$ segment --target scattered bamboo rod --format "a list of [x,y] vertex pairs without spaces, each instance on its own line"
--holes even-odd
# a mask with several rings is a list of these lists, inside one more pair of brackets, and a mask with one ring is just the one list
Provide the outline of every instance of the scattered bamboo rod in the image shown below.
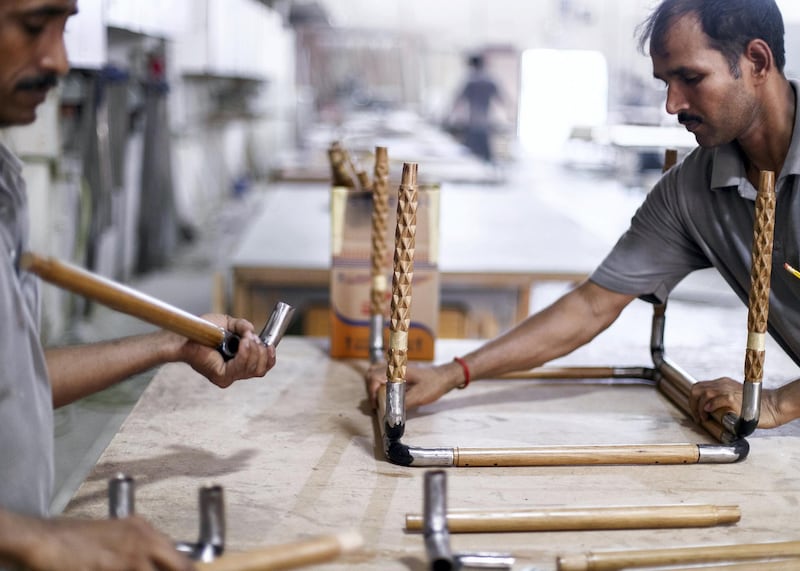
[[272,546],[247,552],[227,554],[211,562],[194,564],[198,571],[271,571],[293,569],[334,560],[342,555],[358,550],[364,544],[361,535],[357,532],[347,532],[340,534],[321,536],[297,542]]
[[[149,323],[179,334],[191,340],[210,347],[220,348],[230,343],[233,334],[215,324],[131,288],[68,263],[63,262],[51,257],[43,257],[31,252],[27,252],[22,255],[20,264],[22,268],[35,274],[44,280],[57,286],[96,301],[113,309],[133,316]],[[235,348],[231,347],[231,353],[235,353]]]
[[800,540],[783,542],[693,547],[660,549],[598,552],[558,556],[557,561],[557,571],[618,571],[624,569],[636,569],[646,567],[685,565],[719,562],[728,563],[742,562],[762,559],[793,558],[800,557]]
[[[564,508],[498,511],[452,510],[447,513],[447,526],[451,533],[530,532],[537,531],[566,531],[707,527],[737,523],[742,516],[738,506],[697,505],[666,505],[662,506],[629,506],[607,507]],[[406,531],[421,531],[423,527],[423,516],[419,514],[406,514]]]
[[800,558],[791,558],[787,559],[773,559],[742,563],[727,564],[706,566],[700,567],[693,565],[689,567],[677,567],[671,566],[666,570],[661,565],[657,569],[653,567],[653,571],[702,571],[704,569],[708,571],[800,571]]

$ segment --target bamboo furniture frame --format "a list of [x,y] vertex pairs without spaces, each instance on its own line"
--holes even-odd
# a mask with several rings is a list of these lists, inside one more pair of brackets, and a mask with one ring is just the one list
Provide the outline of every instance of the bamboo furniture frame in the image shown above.
[[[748,331],[743,402],[741,412],[727,411],[699,423],[720,444],[666,444],[602,446],[592,445],[510,448],[416,447],[401,442],[405,429],[405,345],[411,300],[410,288],[413,272],[413,234],[416,212],[416,165],[411,169],[407,163],[404,167],[398,204],[389,355],[386,385],[379,390],[377,414],[384,452],[388,460],[396,464],[419,467],[450,466],[544,466],[567,465],[732,463],[745,459],[750,447],[745,439],[757,426],[759,412],[770,277],[775,198],[773,172],[762,172],[756,203],[751,276],[752,284],[749,302]],[[647,367],[542,368],[504,378],[553,379],[639,379],[652,384],[682,411],[690,416],[689,397],[696,380],[666,356],[663,343],[666,303],[654,306],[650,345],[653,366]],[[676,163],[677,152],[670,150],[665,157],[665,171]]]

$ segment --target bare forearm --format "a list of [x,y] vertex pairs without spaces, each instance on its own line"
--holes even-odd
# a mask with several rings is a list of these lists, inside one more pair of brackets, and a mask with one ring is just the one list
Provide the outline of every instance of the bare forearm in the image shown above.
[[0,565],[29,565],[30,552],[35,549],[37,537],[41,535],[41,527],[38,520],[19,515],[0,509]]
[[796,379],[775,390],[776,409],[778,410],[777,419],[777,424],[781,425],[800,418],[800,379]]
[[169,361],[176,360],[176,350],[181,342],[176,336],[165,332],[153,333],[93,344],[70,347],[49,348],[45,352],[52,388],[54,406],[59,407],[108,387],[129,377]]
[[546,309],[528,318],[513,329],[466,356],[473,378],[486,378],[509,372],[537,367],[566,354],[585,344],[610,325],[633,297],[611,292],[589,282],[585,283],[562,297]]

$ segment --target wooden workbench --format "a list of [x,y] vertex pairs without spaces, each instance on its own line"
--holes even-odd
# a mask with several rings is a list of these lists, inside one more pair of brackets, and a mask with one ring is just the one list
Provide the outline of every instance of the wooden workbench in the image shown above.
[[[531,288],[535,283],[551,281],[577,282],[581,280],[596,267],[611,246],[574,221],[555,211],[533,195],[531,189],[514,186],[445,185],[441,187],[439,268],[442,306],[461,305],[477,314],[490,314],[498,325],[487,333],[491,336],[525,318],[529,313]],[[232,313],[260,324],[278,299],[293,304],[303,313],[311,304],[327,305],[331,266],[329,185],[322,183],[283,183],[270,186],[265,192],[258,213],[251,221],[230,262],[232,278]],[[394,225],[393,211],[389,223]]]
[[[225,486],[228,550],[232,552],[355,528],[365,536],[366,548],[357,555],[326,565],[323,569],[426,570],[423,537],[402,531],[406,512],[422,513],[423,469],[387,464],[376,441],[376,424],[355,364],[330,360],[324,340],[288,336],[279,347],[277,366],[263,379],[243,381],[225,390],[217,389],[181,363],[163,367],[66,509],[66,516],[107,517],[106,481],[120,471],[137,479],[136,510],[175,540],[196,540],[198,533],[196,508],[198,487],[213,483]],[[516,571],[532,565],[553,571],[557,554],[597,550],[776,541],[800,538],[800,520],[796,517],[800,486],[800,426],[795,424],[770,431],[758,431],[750,439],[750,458],[732,465],[634,466],[522,468],[448,468],[448,501],[450,508],[492,509],[667,504],[740,504],[742,521],[734,526],[692,529],[452,535],[454,551],[509,551],[517,557]],[[486,381],[475,383],[409,415],[405,443],[423,446],[518,446],[551,444],[704,442],[708,439],[651,388],[642,386],[613,387],[575,384]],[[678,331],[673,354],[691,372],[701,369],[704,374],[736,374],[744,357],[730,323],[709,309],[689,306],[683,314],[702,321],[712,345],[691,348],[697,326]],[[602,337],[563,362],[648,365],[646,324],[636,342],[619,343],[620,336]],[[769,345],[765,383],[796,376],[796,368]],[[469,350],[475,342],[449,340],[437,344],[438,362]],[[619,360],[611,363],[599,359],[610,354]]]

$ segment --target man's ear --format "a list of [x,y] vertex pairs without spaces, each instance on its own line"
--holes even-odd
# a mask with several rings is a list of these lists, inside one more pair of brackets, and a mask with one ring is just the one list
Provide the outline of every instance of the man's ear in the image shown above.
[[774,61],[772,52],[765,40],[755,39],[749,42],[744,51],[744,58],[748,68],[743,69],[743,72],[747,73],[748,69],[754,78],[759,78],[763,79],[774,67]]

